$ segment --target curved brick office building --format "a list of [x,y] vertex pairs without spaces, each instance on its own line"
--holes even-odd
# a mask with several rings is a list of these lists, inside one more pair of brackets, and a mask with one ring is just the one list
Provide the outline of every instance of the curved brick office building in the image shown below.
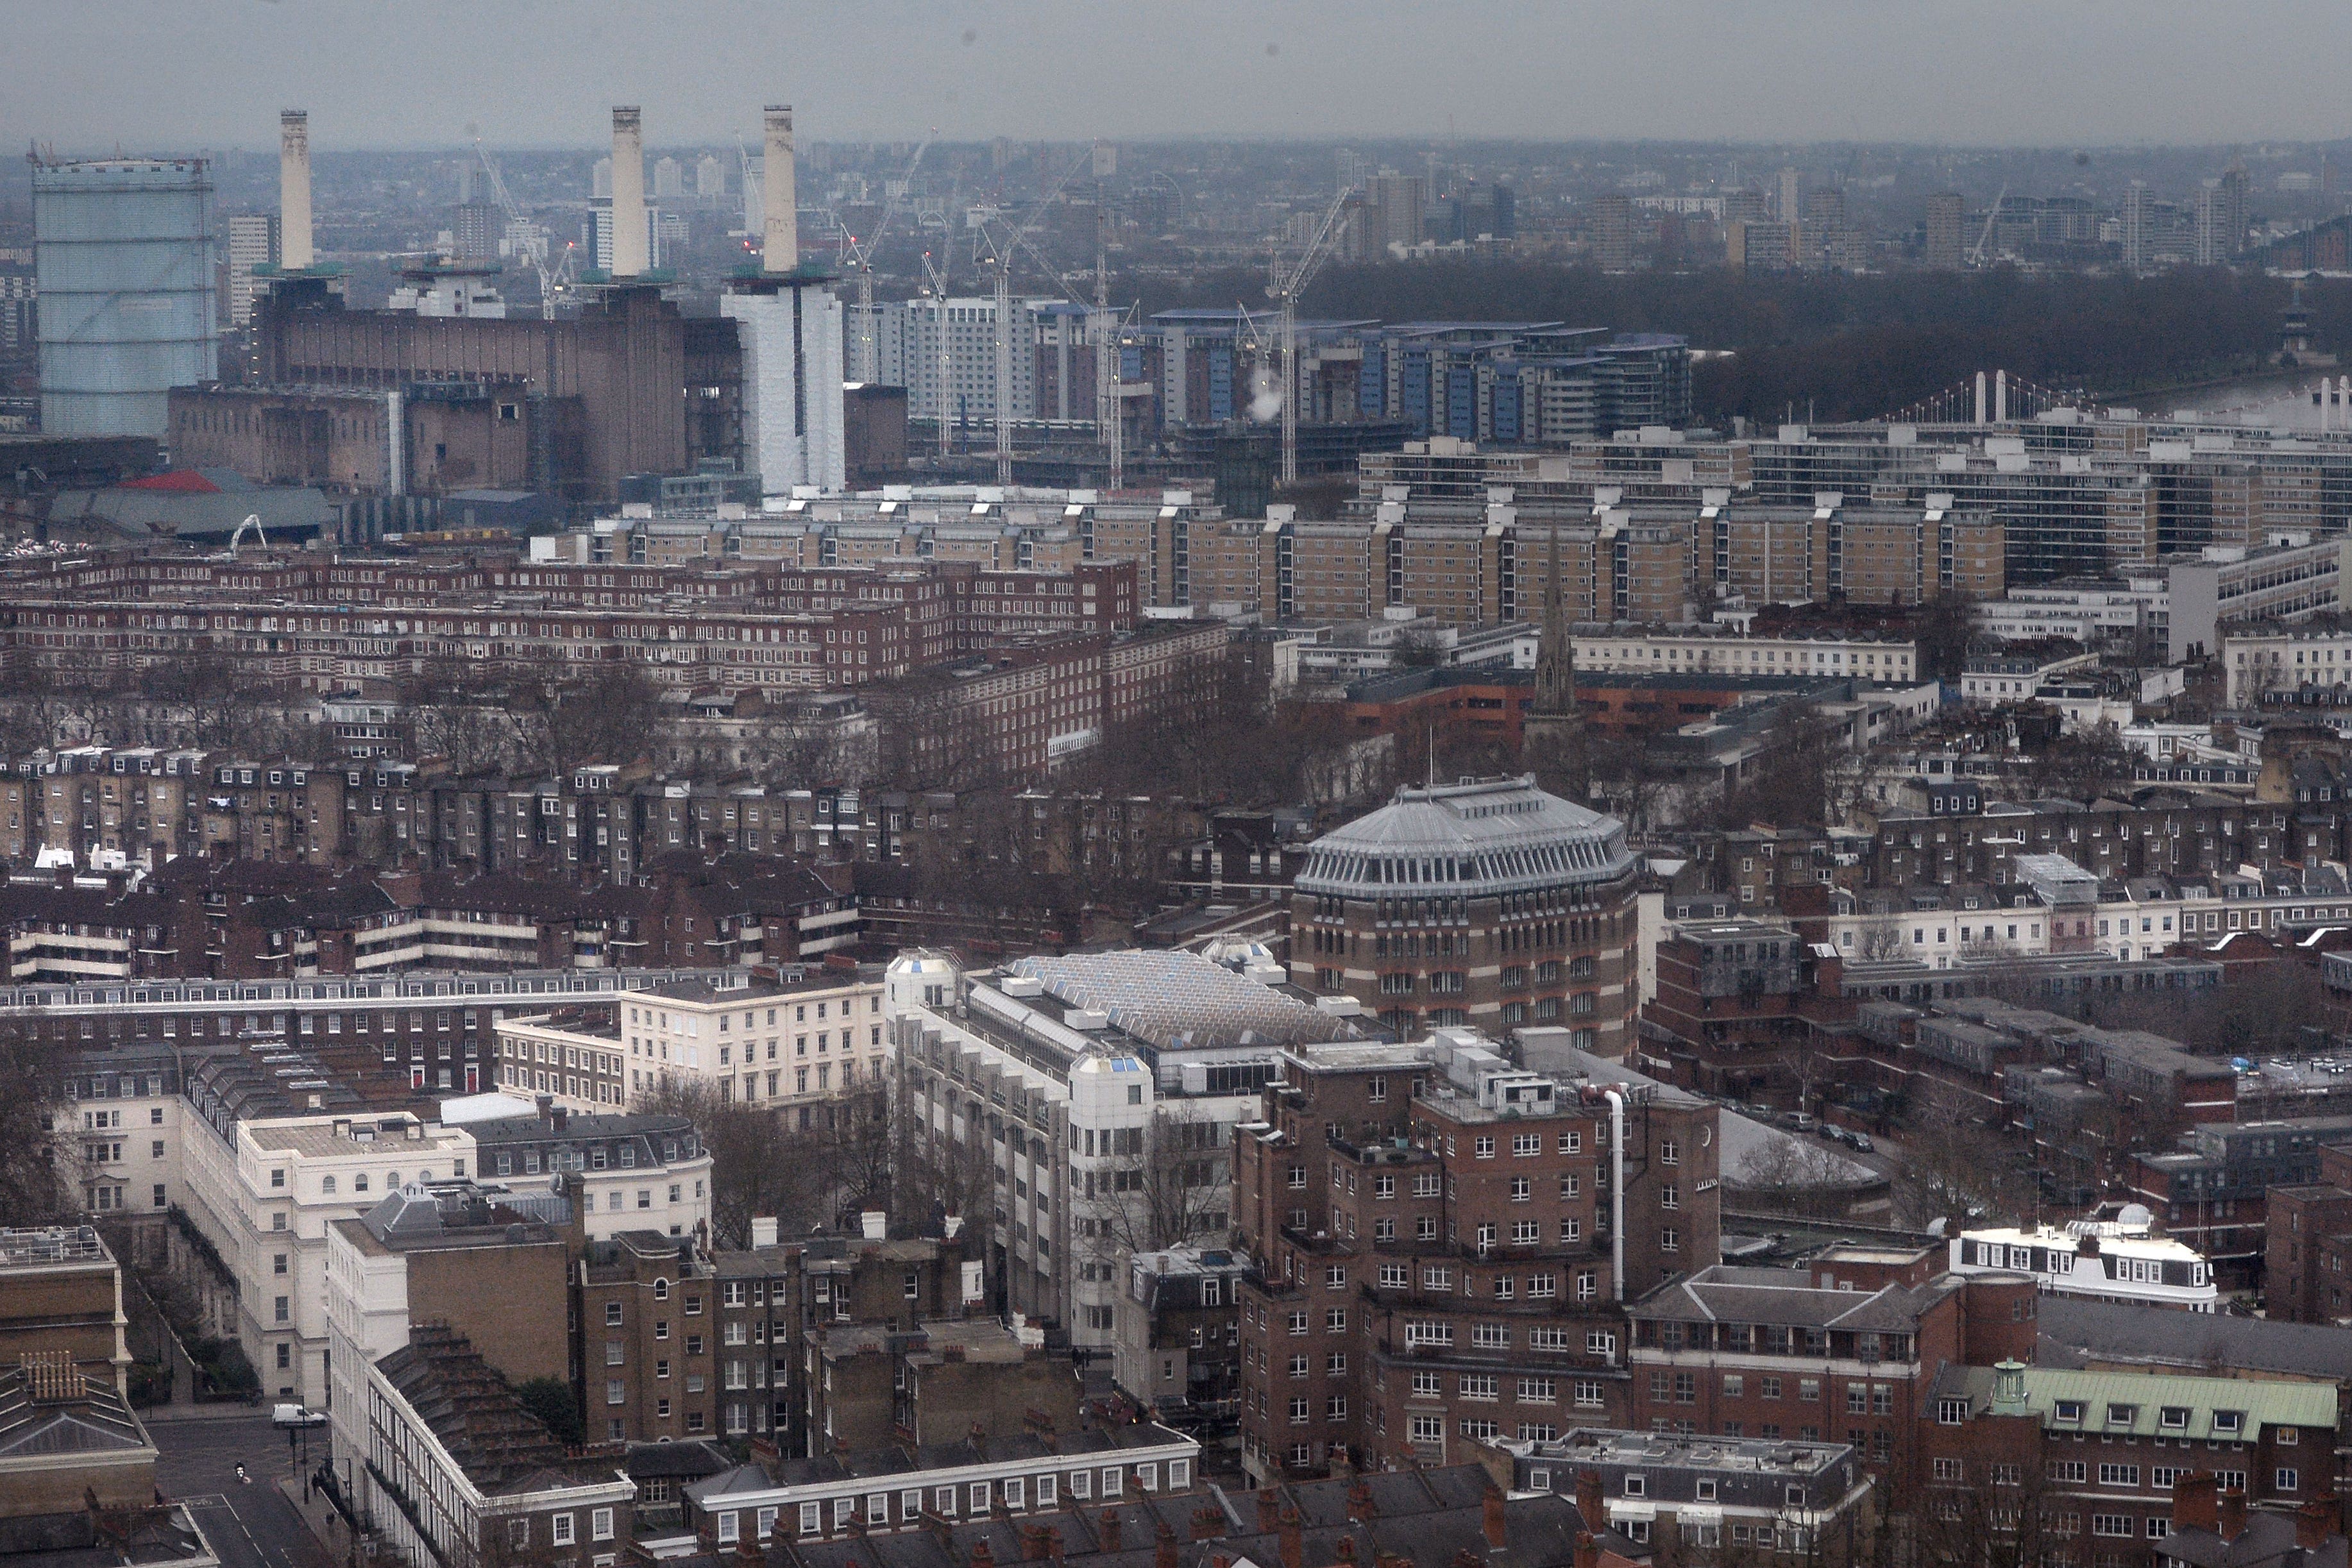
[[1326,994],[1353,996],[1404,1039],[1437,1027],[1469,1026],[1493,1034],[1529,1025],[1569,1028],[1583,1049],[1619,1058],[1629,1047],[1634,1006],[1635,887],[1641,862],[1627,845],[1623,823],[1543,791],[1523,776],[1399,790],[1391,802],[1315,841],[1295,882],[1291,907],[1293,980]]

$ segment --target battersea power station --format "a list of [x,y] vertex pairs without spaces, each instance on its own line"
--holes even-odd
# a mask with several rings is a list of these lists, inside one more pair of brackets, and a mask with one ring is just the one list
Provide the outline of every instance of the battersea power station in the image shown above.
[[793,189],[792,110],[778,105],[765,110],[765,168],[771,172],[758,259],[729,279],[716,316],[688,316],[662,292],[670,277],[649,265],[639,110],[615,108],[610,226],[596,246],[600,263],[566,293],[580,305],[559,319],[509,314],[479,267],[447,260],[409,269],[386,309],[347,308],[338,270],[312,261],[307,114],[288,110],[281,121],[280,257],[253,302],[257,383],[210,382],[173,391],[170,404],[170,447],[182,465],[230,467],[268,482],[397,496],[467,488],[535,491],[575,507],[613,505],[628,477],[731,471],[758,476],[765,493],[841,488],[845,477],[841,303],[821,268],[800,262]]

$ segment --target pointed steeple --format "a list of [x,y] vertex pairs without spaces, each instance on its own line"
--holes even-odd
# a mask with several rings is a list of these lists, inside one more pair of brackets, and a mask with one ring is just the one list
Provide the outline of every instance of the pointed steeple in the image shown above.
[[1565,605],[1559,524],[1555,520],[1549,530],[1549,564],[1540,644],[1532,699],[1522,727],[1523,753],[1528,763],[1565,793],[1577,794],[1581,791],[1583,716],[1577,704],[1570,626]]
[[1534,701],[1529,716],[1555,716],[1577,714],[1571,635],[1564,601],[1559,523],[1555,520],[1549,527],[1549,568]]

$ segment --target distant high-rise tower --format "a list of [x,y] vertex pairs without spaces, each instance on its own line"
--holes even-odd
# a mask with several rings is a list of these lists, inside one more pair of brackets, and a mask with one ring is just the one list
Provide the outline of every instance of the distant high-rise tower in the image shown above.
[[1927,202],[1926,224],[1922,264],[1930,270],[1958,270],[1964,264],[1964,197],[1958,192],[1930,193]]
[[1779,172],[1777,188],[1778,215],[1781,222],[1793,224],[1802,220],[1803,186],[1801,172],[1793,167],[1785,167]]
[[696,196],[707,202],[714,202],[724,197],[727,192],[725,164],[715,155],[706,154],[696,163]]
[[2219,180],[2208,181],[2196,191],[2192,213],[2192,258],[2198,266],[2213,266],[2225,264],[2234,253],[2229,213],[2230,199]]
[[666,156],[655,162],[653,193],[656,199],[679,200],[685,195],[683,166],[675,159]]
[[1603,272],[1620,274],[1633,270],[1633,206],[1631,197],[1622,193],[1604,193],[1595,200],[1593,253],[1596,263]]
[[2221,203],[2220,217],[2227,241],[2223,256],[2235,256],[2245,248],[2250,214],[2248,204],[2249,176],[2242,159],[2234,157],[2220,181]]
[[1842,267],[1851,264],[1850,249],[1852,239],[1847,222],[1843,190],[1826,186],[1806,192],[1800,232],[1803,247],[1799,265],[1810,267]]
[[613,162],[608,156],[596,160],[592,172],[592,199],[603,199],[609,200],[613,193]]
[[507,220],[502,209],[489,203],[476,202],[461,204],[451,210],[451,230],[454,256],[461,260],[489,260],[498,258]]
[[2147,270],[2154,262],[2154,203],[2145,183],[2134,181],[2125,192],[2120,219],[2121,239],[2121,263],[2126,269],[2136,272]]
[[[614,205],[609,200],[592,202],[586,236],[589,267],[610,275],[614,270]],[[644,267],[657,270],[665,265],[661,229],[661,210],[656,207],[641,208],[645,233]]]
[[764,220],[760,273],[736,279],[719,301],[720,316],[735,320],[741,352],[745,463],[759,473],[765,494],[783,495],[801,486],[837,492],[845,482],[843,303],[819,273],[802,266],[798,244],[792,108],[771,104],[764,112]]
[[232,214],[226,221],[227,258],[227,316],[230,326],[241,329],[249,325],[256,291],[255,268],[279,265],[279,225],[277,214],[248,213]]
[[1091,177],[1096,180],[1108,179],[1117,175],[1119,152],[1116,143],[1098,141],[1093,144],[1091,154]]
[[1392,245],[1409,249],[1420,244],[1423,236],[1427,184],[1423,176],[1402,174],[1391,169],[1384,169],[1366,181],[1366,205],[1363,251],[1370,259],[1386,259]]

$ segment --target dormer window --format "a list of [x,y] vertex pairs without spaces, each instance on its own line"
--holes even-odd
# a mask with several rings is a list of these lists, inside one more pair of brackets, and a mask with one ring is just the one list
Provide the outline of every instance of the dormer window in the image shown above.
[[2244,1412],[2233,1410],[2217,1410],[2213,1413],[2212,1425],[2214,1432],[2218,1435],[2242,1435],[2244,1427]]
[[2106,1408],[2106,1424],[2112,1427],[2131,1425],[2137,1416],[2137,1405],[2112,1402]]
[[2161,1406],[2159,1412],[2159,1427],[2168,1431],[2185,1430],[2190,1415],[2187,1406]]
[[2053,1403],[2053,1420],[2063,1423],[2079,1423],[2084,1419],[2084,1406],[2083,1401],[2061,1399]]

